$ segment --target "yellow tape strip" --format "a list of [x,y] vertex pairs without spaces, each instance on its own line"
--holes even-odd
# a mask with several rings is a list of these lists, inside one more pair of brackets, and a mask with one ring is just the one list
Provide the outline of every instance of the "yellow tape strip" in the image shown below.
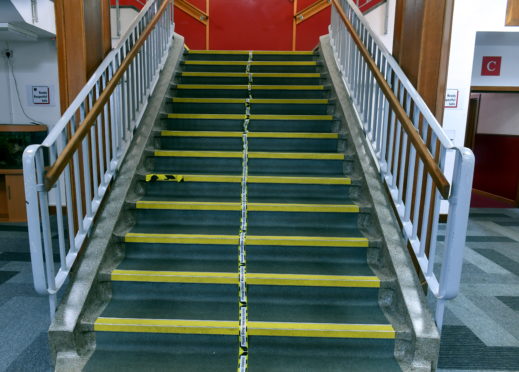
[[[181,177],[181,181],[186,182],[216,182],[235,183],[239,183],[243,180],[241,176],[214,175],[179,175],[157,174],[147,174],[146,177],[146,182],[161,181],[173,181],[177,182],[178,177]],[[176,179],[172,177],[177,177]]]
[[251,120],[319,120],[328,121],[333,120],[333,115],[270,115],[258,114],[249,115]]
[[296,78],[320,78],[322,74],[318,73],[252,73],[252,76],[255,77],[261,78],[268,77],[277,77]]
[[361,237],[333,237],[289,236],[261,236],[247,235],[245,242],[248,245],[257,245],[292,246],[310,246],[333,247],[368,247],[369,243],[368,239]]
[[254,285],[269,285],[292,286],[314,286],[337,287],[350,287],[373,288],[380,288],[380,281],[378,277],[374,276],[350,276],[328,275],[310,275],[288,274],[273,274],[251,273],[247,273],[247,283]]
[[183,72],[182,71],[181,76],[192,77],[247,77],[250,75],[246,73],[234,72]]
[[215,158],[242,158],[243,156],[242,152],[222,151],[189,151],[161,150],[157,150],[154,152],[154,156],[161,157],[192,157]]
[[250,211],[257,211],[280,212],[324,212],[347,213],[359,213],[360,209],[357,205],[344,205],[310,204],[292,204],[270,203],[248,203],[247,210]]
[[239,284],[239,277],[238,273],[225,273],[203,272],[187,272],[165,271],[154,271],[132,270],[113,270],[111,274],[111,281],[126,281],[149,282],[178,283],[194,283],[217,284]]
[[253,104],[328,104],[329,101],[326,99],[258,99],[252,98],[254,99],[250,99],[250,103]]
[[344,154],[336,153],[290,153],[268,152],[249,152],[249,158],[253,159],[288,159],[315,160],[344,160],[345,157]]
[[307,139],[338,139],[339,135],[336,133],[310,133],[288,132],[249,132],[248,135],[249,138],[285,138],[292,139],[296,138]]
[[[287,78],[318,78],[322,77],[320,73],[251,73],[252,77],[263,78],[272,78],[276,77]],[[182,72],[180,76],[191,77],[247,77],[250,75],[248,73],[234,72]]]
[[[190,89],[213,90],[248,90],[249,86],[247,85],[221,85],[189,84],[177,84],[175,89]],[[252,85],[251,88],[253,90],[324,90],[325,87],[321,85]]]
[[247,182],[252,183],[258,183],[295,184],[313,184],[340,185],[351,185],[351,178],[343,178],[321,177],[287,177],[265,176],[248,176]]
[[[249,55],[251,51],[243,50],[190,50],[188,54],[198,54],[221,55],[227,55],[225,54],[234,55]],[[310,55],[314,55],[314,52],[310,51],[252,51],[253,55]]]
[[187,320],[151,319],[119,318],[110,318],[100,317],[94,322],[94,331],[123,332],[167,333],[192,334],[206,334],[229,335],[239,335],[239,322],[235,321],[219,321]]
[[316,337],[339,338],[364,338],[391,339],[395,338],[395,329],[390,325],[373,325],[369,324],[365,325],[355,324],[306,323],[264,322],[253,322],[249,321],[247,325],[248,334],[251,336],[276,336],[299,337]]
[[[171,102],[178,103],[220,103],[241,104],[245,104],[248,99],[242,98],[192,98],[174,97]],[[253,99],[248,100],[252,104],[327,104],[329,101],[326,99]]]
[[252,89],[255,90],[324,90],[324,86],[320,85],[252,85]]
[[160,201],[139,201],[135,203],[137,209],[151,209],[174,210],[198,210],[213,211],[217,210],[224,211],[241,211],[241,203],[237,202],[236,203],[230,202],[198,202]]
[[187,61],[183,61],[185,65],[212,65],[243,66],[249,65],[256,66],[254,65],[261,66],[316,66],[318,63],[315,61],[250,61],[216,61],[208,60],[210,61],[192,60]]
[[174,97],[173,99],[172,97],[172,102],[177,103],[226,103],[243,104],[247,101],[246,100],[245,98],[192,98]]
[[231,120],[244,120],[246,119],[246,115],[238,114],[168,114],[168,118],[175,119],[210,119]]
[[228,245],[234,245],[239,244],[239,235],[209,235],[187,234],[159,234],[137,233],[127,233],[124,238],[124,241],[128,243],[148,243],[193,244],[205,244]]
[[161,132],[161,136],[187,137],[225,137],[240,138],[244,135],[242,132],[220,131],[175,131],[163,130]]

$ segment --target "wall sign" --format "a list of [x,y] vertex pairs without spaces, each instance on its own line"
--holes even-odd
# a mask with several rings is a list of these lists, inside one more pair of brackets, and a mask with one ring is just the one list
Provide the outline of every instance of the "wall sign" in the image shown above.
[[32,103],[36,105],[50,105],[50,90],[49,86],[32,86]]
[[500,76],[500,73],[502,57],[500,56],[484,56],[482,60],[481,76]]
[[447,89],[445,97],[445,108],[458,108],[459,96],[459,90],[457,89]]

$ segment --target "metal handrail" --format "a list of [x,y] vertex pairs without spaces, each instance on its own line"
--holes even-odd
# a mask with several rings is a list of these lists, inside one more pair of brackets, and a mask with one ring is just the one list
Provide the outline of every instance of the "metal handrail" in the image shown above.
[[56,160],[46,173],[44,183],[47,191],[54,185],[66,166],[71,160],[73,155],[78,149],[84,139],[87,135],[95,120],[109,100],[111,95],[116,88],[125,73],[149,35],[155,26],[160,21],[162,15],[170,4],[166,0],[162,5],[153,19],[146,27],[146,28],[130,51],[126,56],[113,76],[82,122],[80,124],[76,132],[68,142],[63,150]]
[[[26,148],[23,156],[24,178],[30,247],[34,286],[37,292],[49,296],[50,310],[53,319],[56,306],[56,294],[65,282],[76,259],[93,226],[96,215],[112,181],[115,177],[132,140],[134,131],[139,124],[166,60],[173,35],[173,5],[171,0],[149,0],[117,45],[106,57],[40,145],[32,145]],[[54,262],[55,252],[59,257],[59,262]],[[60,267],[56,274],[56,264]]]
[[[330,38],[336,62],[360,120],[363,130],[379,167],[380,173],[387,186],[402,226],[403,235],[414,252],[419,269],[427,282],[430,292],[437,298],[436,311],[436,322],[440,330],[442,326],[445,301],[454,298],[459,291],[464,248],[470,202],[470,194],[474,164],[474,156],[468,148],[455,147],[398,64],[371,29],[353,0],[333,0],[332,21],[330,27]],[[434,271],[440,207],[448,203],[449,211],[444,253],[441,262],[441,272],[438,276]],[[454,158],[454,169],[450,171],[447,165],[447,157]]]
[[[332,0],[334,5],[357,47],[380,87],[382,91],[403,127],[421,159],[424,163],[426,170],[430,172],[435,183],[439,189],[441,194],[445,198],[449,198],[450,183],[442,172],[435,160],[427,148],[416,128],[400,103],[397,97],[385,79],[382,73],[357,34],[353,26],[342,9],[337,0]],[[448,145],[452,146],[449,140]],[[446,137],[442,135],[446,140]]]

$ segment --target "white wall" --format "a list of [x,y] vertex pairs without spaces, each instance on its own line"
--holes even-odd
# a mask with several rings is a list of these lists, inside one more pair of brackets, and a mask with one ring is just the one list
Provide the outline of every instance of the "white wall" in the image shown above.
[[[519,32],[508,33],[478,33],[477,38],[473,66],[471,85],[474,86],[519,86],[519,75],[518,71],[519,61]],[[500,76],[481,76],[481,68],[483,56],[502,56]]]
[[[0,42],[0,49],[7,48],[13,50],[12,64],[18,86],[21,103],[27,115],[38,121],[51,126],[60,118],[59,87],[56,46],[54,40],[45,39],[35,42]],[[0,124],[27,124],[31,122],[21,110],[12,73],[9,69],[6,57],[0,56]],[[28,90],[32,86],[51,86],[51,104],[34,106],[30,102]]]
[[[396,0],[387,0],[386,3],[379,6],[364,16],[368,23],[375,33],[380,39],[389,52],[392,52],[395,18]],[[386,17],[388,17],[387,22],[387,26],[386,23]]]
[[507,0],[456,0],[454,7],[453,25],[451,41],[450,56],[448,72],[447,89],[459,89],[459,107],[455,109],[445,108],[443,126],[452,136],[456,145],[464,145],[468,105],[472,76],[472,69],[475,52],[476,35],[477,31],[492,31],[515,32],[519,31],[519,27],[505,27],[505,20]]
[[120,37],[124,36],[125,32],[126,32],[133,21],[138,14],[136,10],[132,8],[120,8],[120,12],[121,32],[120,36],[117,36],[117,12],[115,8],[110,9],[111,23],[112,46],[115,47],[119,41]]
[[478,124],[477,133],[486,134],[509,135],[519,136],[519,93],[485,93],[481,95],[479,119]]
[[[30,0],[10,0],[15,7],[26,22],[31,24],[44,30],[54,34],[56,33],[55,19],[54,8],[54,2],[50,0],[37,0],[37,22],[33,22],[32,8]],[[5,0],[0,0],[1,1],[7,1]]]

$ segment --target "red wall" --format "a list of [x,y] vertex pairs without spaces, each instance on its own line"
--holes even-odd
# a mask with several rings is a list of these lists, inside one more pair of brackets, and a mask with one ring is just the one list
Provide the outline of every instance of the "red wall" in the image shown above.
[[514,136],[483,134],[476,134],[474,150],[476,161],[473,188],[481,190],[513,200],[516,200],[519,184],[519,136]]
[[[293,41],[293,29],[294,1],[297,1],[297,12],[314,3],[317,0],[207,0],[209,4],[209,49],[224,50],[291,50]],[[311,50],[318,44],[320,36],[328,33],[331,7],[328,8],[299,24],[296,29],[296,50]],[[176,32],[184,36],[188,47],[192,49],[205,49],[206,39],[206,28],[203,24],[186,14],[176,7],[175,14]],[[201,10],[206,11],[206,0],[187,0]]]

